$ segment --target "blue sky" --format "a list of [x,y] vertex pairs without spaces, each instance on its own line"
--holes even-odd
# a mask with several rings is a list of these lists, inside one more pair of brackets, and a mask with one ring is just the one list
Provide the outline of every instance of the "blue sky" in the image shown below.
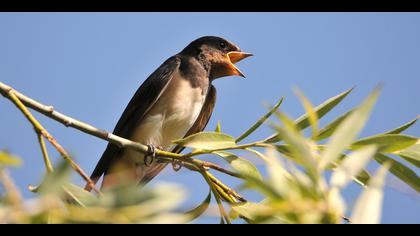
[[[335,110],[323,120],[322,124],[356,105],[379,83],[384,83],[383,92],[363,136],[385,131],[412,119],[420,114],[418,90],[420,86],[420,13],[414,13],[63,13],[0,13],[0,80],[44,103],[53,105],[57,110],[103,129],[112,130],[127,103],[140,84],[168,57],[178,52],[195,38],[205,35],[222,36],[238,45],[245,51],[252,52],[255,56],[245,60],[238,65],[248,78],[229,77],[218,80],[214,83],[218,90],[218,101],[215,111],[207,129],[213,129],[220,119],[223,131],[237,136],[265,112],[263,102],[273,103],[281,96],[287,97],[281,109],[292,117],[298,117],[304,110],[291,90],[297,86],[316,104],[356,85],[356,90]],[[38,145],[31,127],[9,101],[0,98],[0,149],[7,149],[23,158],[25,162],[24,166],[11,172],[21,188],[40,182],[43,165]],[[91,172],[106,145],[104,141],[89,136],[38,115],[40,120],[64,147],[68,149],[87,172]],[[420,223],[420,196],[390,175],[385,192],[383,223]],[[169,169],[152,182],[167,181],[179,182],[189,187],[192,202],[200,202],[207,193],[207,188],[199,175],[185,171],[174,173]],[[351,201],[360,191],[359,187],[351,186],[345,196]],[[419,124],[406,133],[420,136]],[[269,134],[270,130],[265,128],[255,134],[256,138]],[[202,222],[217,222],[217,219],[207,219]],[[25,190],[25,197],[34,196]]]

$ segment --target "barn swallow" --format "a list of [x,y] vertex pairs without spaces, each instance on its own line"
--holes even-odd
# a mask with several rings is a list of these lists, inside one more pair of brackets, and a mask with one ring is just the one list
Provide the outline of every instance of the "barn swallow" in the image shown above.
[[[129,182],[133,182],[144,185],[157,175],[168,163],[164,163],[153,160],[148,164],[146,160],[150,154],[154,156],[154,148],[158,147],[163,150],[179,153],[183,150],[183,147],[175,145],[172,141],[203,131],[211,116],[216,100],[216,90],[212,83],[217,78],[236,75],[246,77],[234,64],[252,55],[241,51],[239,47],[225,39],[213,36],[206,36],[197,39],[192,42],[179,53],[169,58],[155,71],[146,79],[136,92],[124,111],[115,128],[113,134],[141,143],[147,144],[151,153],[143,154],[131,149],[124,149],[109,143],[91,175],[91,179],[96,183],[104,175],[101,189],[107,189]],[[91,191],[90,187],[86,185],[85,190]]]

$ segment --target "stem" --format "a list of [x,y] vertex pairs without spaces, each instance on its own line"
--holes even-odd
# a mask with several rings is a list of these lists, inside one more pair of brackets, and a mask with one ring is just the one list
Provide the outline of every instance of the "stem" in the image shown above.
[[40,145],[41,150],[43,155],[43,157],[47,172],[49,173],[53,172],[53,167],[49,158],[48,152],[46,146],[43,136],[42,137],[41,133],[37,132],[38,141]]
[[[216,185],[221,188],[218,190],[222,190],[222,195],[226,194],[230,196],[230,195],[242,202],[247,202],[247,200],[240,195],[235,191],[229,187],[224,184],[209,172],[207,171],[206,170],[206,174],[209,179]],[[201,173],[201,169],[206,167],[202,163],[207,163],[202,161],[194,159],[187,159],[187,161],[181,162],[181,166],[182,165],[190,170],[195,171]],[[170,162],[173,159],[167,158],[159,158],[162,160]],[[230,200],[228,201],[233,203],[236,201],[230,201],[233,200],[229,197],[225,200]],[[219,172],[225,173],[228,170],[224,170]],[[239,175],[238,178],[242,178]]]
[[66,161],[68,161],[71,166],[89,185],[95,192],[100,193],[98,189],[96,188],[94,183],[89,177],[81,168],[77,163],[75,163],[67,152],[56,140],[35,118],[22,102],[20,100],[12,89],[7,90],[7,96],[17,107],[24,115],[32,125],[37,133],[38,133],[44,137],[50,142]]
[[[67,127],[71,127],[88,134],[110,142],[122,148],[129,148],[140,152],[144,154],[147,153],[148,148],[147,146],[118,136],[103,130],[97,128],[89,124],[80,121],[56,111],[52,106],[48,106],[41,103],[20,93],[4,83],[0,82],[0,93],[4,96],[8,98],[8,94],[11,90],[15,96],[26,106],[35,110],[63,124]],[[182,159],[204,154],[208,154],[215,151],[231,150],[236,149],[244,149],[250,147],[266,147],[270,145],[260,141],[252,143],[218,149],[210,151],[198,151],[185,154],[178,154],[156,149],[156,154],[161,157],[169,157],[182,160]]]
[[209,168],[220,172],[231,176],[234,177],[242,179],[243,177],[239,174],[232,171],[226,169],[216,164],[209,162],[198,160],[194,159],[194,162],[201,166],[205,168]]
[[223,204],[220,199],[221,197],[214,184],[209,177],[207,171],[203,169],[201,173],[210,187],[212,191],[218,205],[220,214],[223,219],[229,224],[231,224],[230,220],[226,213],[224,209]]
[[[136,150],[142,153],[147,153],[148,147],[139,143],[131,141],[108,132],[97,128],[89,124],[80,121],[54,110],[53,106],[48,106],[41,103],[33,99],[28,97],[21,93],[15,90],[11,87],[1,82],[0,83],[0,93],[5,97],[10,99],[9,94],[11,92],[26,106],[35,110],[40,113],[61,123],[67,127],[71,127],[93,136],[100,138],[116,145],[120,147],[129,148]],[[180,154],[173,153],[160,150],[156,150],[156,153],[161,156],[179,158],[183,156]],[[31,121],[40,124],[34,119]]]
[[[247,202],[247,200],[245,199],[235,191],[224,184],[214,176],[210,173],[207,173],[207,174],[211,181],[220,187],[223,191],[229,195],[231,195],[237,199],[242,202]],[[234,202],[235,201],[231,202],[234,203]]]
[[[57,111],[51,106],[45,105],[16,91],[12,87],[0,82],[0,93],[4,96],[12,101],[23,113],[32,124],[37,132],[42,136],[46,138],[71,165],[96,192],[100,192],[95,187],[93,182],[76,163],[72,160],[68,154],[32,115],[28,110],[27,107],[34,109],[42,114],[63,124],[67,127],[71,127],[88,134],[110,142],[122,148],[128,148],[145,154],[148,150],[147,146],[118,136],[85,123],[63,114]],[[203,175],[208,183],[212,186],[214,191],[216,191],[213,183],[218,185],[226,193],[233,196],[241,201],[246,201],[237,193],[222,183],[216,178],[205,170],[205,168],[210,168],[237,178],[241,178],[241,176],[235,173],[213,163],[192,159],[191,157],[202,154],[207,154],[215,151],[219,151],[237,149],[243,149],[249,147],[261,147],[266,145],[260,142],[256,142],[248,144],[244,144],[211,151],[200,151],[184,154],[173,153],[157,149],[156,153],[159,158],[165,161],[170,161],[174,159],[180,160],[184,166],[191,170],[199,172]],[[44,155],[44,161],[47,167],[47,171],[51,167],[46,150],[45,145],[40,141],[41,148]],[[215,197],[220,201],[220,198]]]

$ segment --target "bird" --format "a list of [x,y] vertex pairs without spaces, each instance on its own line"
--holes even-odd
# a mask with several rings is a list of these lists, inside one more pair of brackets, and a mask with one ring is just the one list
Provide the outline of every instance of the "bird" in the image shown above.
[[[253,54],[242,52],[240,48],[231,42],[221,37],[213,36],[203,36],[189,43],[183,50],[163,62],[140,86],[126,107],[112,133],[127,139],[147,145],[148,151],[145,155],[133,149],[125,149],[111,143],[108,144],[90,177],[95,185],[103,175],[101,190],[108,190],[129,183],[145,185],[163,170],[168,163],[161,163],[149,157],[155,155],[155,148],[179,154],[184,148],[171,142],[203,131],[210,119],[216,102],[216,89],[211,83],[216,79],[228,76],[235,76],[246,77],[234,64]],[[92,185],[86,185],[85,190],[92,191]]]

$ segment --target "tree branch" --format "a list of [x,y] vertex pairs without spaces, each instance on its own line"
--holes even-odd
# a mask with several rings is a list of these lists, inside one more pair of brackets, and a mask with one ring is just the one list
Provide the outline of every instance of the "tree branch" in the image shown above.
[[[0,83],[0,93],[7,98],[9,98],[7,93],[11,92],[26,106],[35,110],[43,114],[48,117],[53,119],[61,123],[67,127],[71,127],[96,137],[103,139],[120,147],[129,148],[136,150],[142,153],[146,153],[148,149],[147,146],[118,136],[103,130],[101,130],[89,124],[82,122],[71,117],[65,115],[55,110],[52,106],[48,106],[34,100],[15,90],[11,87],[1,82]],[[163,156],[179,158],[183,156],[182,155],[161,150],[156,149],[156,155]]]
[[[15,90],[10,86],[0,82],[0,92],[2,95],[16,103],[9,95],[16,98],[15,100],[22,103],[20,110],[25,109],[27,110],[23,113],[33,125],[38,127],[39,133],[43,136],[65,157],[69,157],[67,153],[56,141],[39,123],[30,113],[25,107],[29,107],[42,114],[61,123],[67,127],[71,127],[80,131],[107,141],[116,145],[122,148],[127,148],[135,150],[142,153],[147,153],[148,147],[145,145],[120,137],[104,130],[99,129],[89,124],[80,121],[56,111],[53,107],[45,105]],[[201,153],[193,153],[181,154],[173,153],[162,150],[156,149],[156,153],[159,158],[164,161],[170,161],[176,159],[189,164],[189,169],[199,172],[202,172],[201,168],[210,168],[237,178],[241,178],[241,176],[235,173],[213,163],[203,161],[190,158],[193,156],[199,155]],[[247,201],[234,191],[225,185],[210,173],[206,171],[207,172],[206,177],[223,190],[227,194],[232,196],[240,201]],[[68,159],[76,170],[86,181],[90,185],[94,184],[90,179],[71,158]],[[253,146],[254,144],[246,144],[241,146]],[[47,150],[42,147],[40,142],[43,153]],[[44,159],[47,157],[44,154]],[[45,163],[48,167],[48,162]]]
[[[32,125],[36,132],[44,137],[50,142],[66,161],[68,161],[71,166],[88,184],[95,192],[100,193],[100,191],[96,188],[94,183],[78,164],[74,162],[68,153],[57,141],[35,118],[27,108],[21,101],[16,94],[14,90],[9,87],[5,92],[5,94],[2,90],[2,94],[6,96],[9,100],[11,100],[24,115]],[[42,142],[41,145],[42,148]]]

